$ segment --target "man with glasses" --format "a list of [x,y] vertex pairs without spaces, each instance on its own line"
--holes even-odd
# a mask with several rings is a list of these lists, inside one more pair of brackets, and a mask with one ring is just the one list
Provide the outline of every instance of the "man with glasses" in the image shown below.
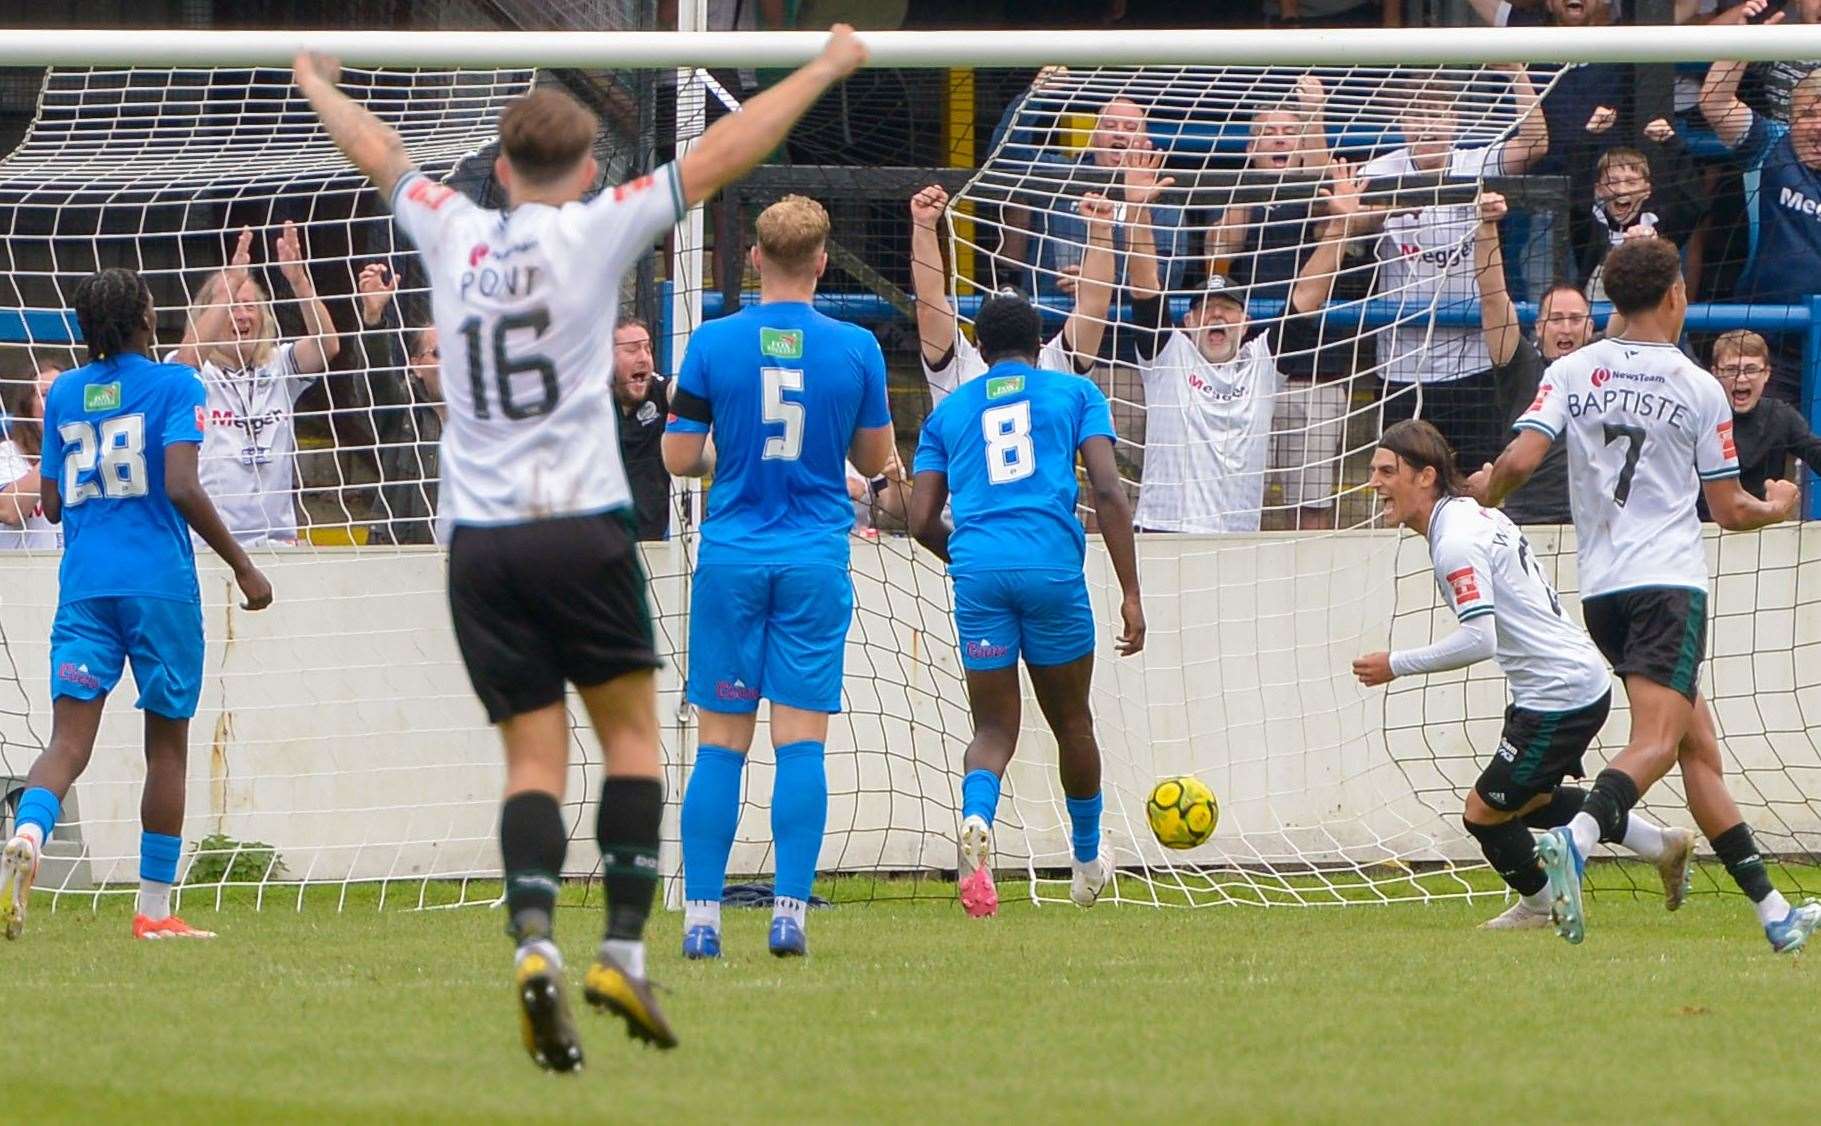
[[[1734,439],[1738,450],[1741,486],[1750,494],[1763,499],[1767,479],[1790,479],[1790,457],[1797,457],[1821,474],[1821,443],[1798,410],[1780,399],[1763,397],[1772,366],[1770,349],[1762,335],[1746,330],[1733,330],[1719,336],[1712,347],[1711,369],[1729,399],[1734,419]],[[1703,500],[1699,510],[1703,522],[1712,519]]]
[[[1482,195],[1474,250],[1477,285],[1480,293],[1483,337],[1492,361],[1498,406],[1509,427],[1533,401],[1547,365],[1591,342],[1594,335],[1590,306],[1581,291],[1569,283],[1558,283],[1542,294],[1534,341],[1524,335],[1508,290],[1497,230],[1509,207],[1501,194],[1488,192]],[[1515,525],[1570,524],[1566,444],[1554,443],[1534,475],[1504,502],[1503,511]]]

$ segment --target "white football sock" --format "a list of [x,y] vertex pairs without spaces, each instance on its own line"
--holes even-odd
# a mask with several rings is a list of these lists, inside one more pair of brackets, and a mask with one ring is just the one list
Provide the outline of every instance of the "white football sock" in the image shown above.
[[1643,859],[1653,861],[1661,858],[1664,854],[1667,844],[1661,827],[1642,817],[1634,811],[1628,817],[1628,823],[1622,842],[1624,847]]
[[645,958],[645,943],[641,940],[605,939],[601,944],[600,950],[630,976],[637,979],[644,979],[646,975]]
[[26,839],[31,843],[35,855],[41,854],[43,849],[43,828],[35,823],[28,823],[18,827],[16,835]]
[[142,879],[137,898],[137,913],[153,921],[163,920],[171,915],[170,904],[172,884]]
[[1766,898],[1758,902],[1754,906],[1761,924],[1766,925],[1783,920],[1790,913],[1791,907],[1780,891],[1772,890]]
[[685,929],[701,926],[707,926],[719,931],[721,919],[721,903],[717,900],[686,900],[685,905]]
[[786,917],[790,918],[802,928],[805,924],[806,918],[807,904],[804,900],[787,897],[776,897],[774,901],[774,911],[773,918]]
[[1526,908],[1536,913],[1543,914],[1550,912],[1552,905],[1552,898],[1546,884],[1544,887],[1534,894],[1521,896],[1521,900]]
[[1567,827],[1574,839],[1580,853],[1585,858],[1600,841],[1600,827],[1597,821],[1589,814],[1582,812],[1576,814]]

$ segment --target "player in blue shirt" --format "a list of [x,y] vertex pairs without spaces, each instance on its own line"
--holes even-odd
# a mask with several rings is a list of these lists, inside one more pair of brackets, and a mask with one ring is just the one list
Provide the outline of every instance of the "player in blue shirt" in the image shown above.
[[[847,462],[869,479],[883,472],[894,445],[882,352],[869,331],[820,315],[809,305],[826,262],[827,214],[814,200],[789,195],[760,214],[752,260],[761,280],[761,303],[695,330],[675,387],[662,453],[672,475],[714,476],[693,585],[686,698],[700,710],[700,742],[680,813],[685,883],[685,956],[719,957],[719,907],[740,805],[741,775],[761,696],[771,702],[770,724],[776,759],[772,813],[777,875],[769,948],[778,957],[806,953],[804,921],[827,816],[827,786],[823,760],[829,716],[840,711],[845,643],[853,611],[848,539],[853,519],[846,483]],[[706,447],[711,429],[714,439],[714,464]]]
[[[1084,580],[1085,535],[1076,515],[1078,452],[1094,492],[1097,522],[1123,593],[1121,655],[1140,652],[1144,634],[1131,511],[1115,462],[1111,413],[1102,391],[1081,376],[1035,368],[1041,322],[1036,310],[1018,294],[999,294],[984,302],[976,318],[976,338],[988,372],[954,391],[929,415],[916,453],[910,519],[914,537],[950,565],[957,631],[976,734],[966,750],[959,869],[961,903],[971,916],[994,915],[998,900],[991,873],[991,832],[1003,776],[1016,748],[1022,703],[1017,663],[1024,658],[1038,702],[1059,744],[1059,770],[1071,824],[1074,903],[1091,907],[1113,875],[1112,856],[1100,843],[1101,769],[1089,702],[1096,627]],[[952,496],[953,531],[942,519],[943,504]]]
[[46,395],[41,468],[45,517],[64,528],[59,600],[50,638],[52,730],[49,746],[30,768],[13,835],[0,854],[0,922],[8,939],[20,936],[42,846],[55,829],[63,797],[88,764],[107,698],[130,658],[145,722],[146,783],[142,802],[141,883],[132,933],[137,938],[211,938],[170,913],[169,899],[181,851],[188,727],[199,700],[204,653],[201,602],[189,532],[192,528],[231,565],[250,611],[270,605],[271,586],[228,532],[197,477],[205,389],[193,368],[150,361],[156,321],[151,294],[137,273],[108,268],[81,281],[72,301],[91,361],[58,377]]

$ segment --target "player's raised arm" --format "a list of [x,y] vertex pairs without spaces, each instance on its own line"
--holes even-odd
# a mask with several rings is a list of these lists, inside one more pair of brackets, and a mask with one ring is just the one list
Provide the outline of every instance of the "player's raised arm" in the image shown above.
[[294,80],[317,114],[330,138],[355,167],[371,181],[384,199],[390,200],[397,182],[415,168],[404,147],[402,140],[393,129],[338,89],[340,65],[336,58],[305,51],[294,59]]
[[869,53],[850,25],[836,23],[821,54],[782,81],[748,100],[739,111],[720,119],[704,133],[678,165],[685,203],[693,205],[709,198],[722,187],[740,178],[782,142],[796,122],[827,90],[865,64]]

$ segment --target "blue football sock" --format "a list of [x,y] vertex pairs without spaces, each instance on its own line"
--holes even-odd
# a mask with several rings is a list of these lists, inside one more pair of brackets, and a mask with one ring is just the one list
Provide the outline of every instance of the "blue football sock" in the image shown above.
[[772,825],[777,854],[774,896],[807,902],[810,895],[827,819],[828,793],[824,762],[824,743],[805,740],[776,748],[776,767],[772,805]]
[[141,857],[139,874],[142,881],[150,881],[169,885],[175,883],[182,847],[182,837],[142,831],[140,849]]
[[17,826],[33,824],[39,827],[46,842],[50,839],[61,813],[60,799],[48,789],[41,787],[29,787],[22,793],[17,809],[15,821]]
[[971,816],[980,816],[990,827],[994,822],[1001,789],[1000,776],[987,769],[974,769],[964,777],[962,785],[962,815],[964,820]]
[[679,819],[684,862],[685,899],[719,903],[723,895],[727,865],[739,818],[741,778],[746,756],[727,748],[705,744],[699,747],[688,781]]
[[1092,861],[1098,854],[1100,846],[1100,825],[1104,799],[1099,791],[1087,798],[1066,798],[1066,808],[1071,824],[1071,843],[1075,860],[1082,863]]

